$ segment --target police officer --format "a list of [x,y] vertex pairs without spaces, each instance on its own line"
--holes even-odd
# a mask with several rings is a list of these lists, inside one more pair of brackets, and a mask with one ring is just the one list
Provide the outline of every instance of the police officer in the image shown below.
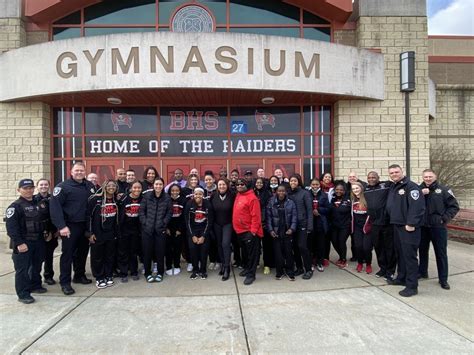
[[420,264],[419,267],[419,277],[424,278],[428,278],[428,267],[429,249],[430,241],[432,242],[435,253],[438,272],[439,283],[443,289],[449,290],[450,286],[447,281],[448,275],[447,240],[447,231],[446,224],[456,215],[459,210],[459,205],[451,190],[445,186],[438,183],[436,174],[430,169],[425,169],[422,173],[423,183],[419,186],[425,198],[426,210],[419,251]]
[[33,197],[35,185],[32,179],[23,179],[19,181],[18,190],[20,197],[9,206],[6,211],[6,225],[7,233],[11,239],[12,257],[15,270],[15,287],[19,302],[26,304],[34,303],[35,299],[31,295],[31,293],[43,293],[47,292],[46,288],[42,287],[41,277],[40,273],[45,251],[44,228],[42,221],[43,211],[47,208],[46,204],[37,202]]
[[395,246],[398,253],[398,273],[396,279],[392,280],[387,280],[390,285],[401,285],[407,287],[398,293],[404,297],[410,297],[418,294],[418,265],[417,252],[421,237],[421,227],[425,210],[424,196],[419,189],[418,185],[403,175],[403,171],[399,165],[396,164],[389,166],[388,171],[390,178],[393,182],[388,195],[386,207],[394,232]]
[[93,282],[85,276],[85,266],[89,249],[89,242],[85,235],[86,227],[86,216],[87,204],[89,196],[95,192],[94,185],[85,179],[85,165],[81,162],[77,162],[72,166],[71,173],[71,178],[59,184],[54,188],[52,197],[50,201],[50,212],[52,221],[57,228],[62,239],[62,254],[60,260],[60,282],[62,290],[65,295],[70,295],[76,292],[71,286],[71,264],[74,263],[74,277],[72,281],[75,283],[88,284]]
[[364,195],[367,202],[368,212],[372,226],[370,236],[374,245],[378,263],[380,270],[374,275],[377,277],[383,277],[387,280],[392,279],[394,275],[396,266],[396,261],[393,237],[393,229],[389,222],[389,219],[386,213],[386,203],[391,184],[389,181],[381,182],[377,172],[370,171],[367,176],[368,185],[366,186]]
[[116,181],[118,185],[118,193],[120,194],[124,194],[128,193],[129,185],[127,181],[127,174],[125,169],[123,168],[118,168],[116,171]]

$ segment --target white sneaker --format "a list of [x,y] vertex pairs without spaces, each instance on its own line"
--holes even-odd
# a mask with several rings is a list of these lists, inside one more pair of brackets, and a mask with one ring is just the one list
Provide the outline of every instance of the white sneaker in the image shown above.
[[221,268],[221,264],[220,263],[216,263],[215,266],[215,270],[220,270]]
[[187,266],[187,272],[192,272],[193,270],[193,265],[190,263],[188,263]]
[[208,267],[208,270],[214,270],[216,266],[216,264],[211,262]]
[[166,275],[171,276],[173,275],[173,269],[172,268],[165,271]]
[[157,269],[157,263],[153,263],[153,269],[152,273],[157,274],[158,270]]
[[178,275],[181,271],[181,269],[179,268],[174,268],[173,270],[173,274],[176,275]]

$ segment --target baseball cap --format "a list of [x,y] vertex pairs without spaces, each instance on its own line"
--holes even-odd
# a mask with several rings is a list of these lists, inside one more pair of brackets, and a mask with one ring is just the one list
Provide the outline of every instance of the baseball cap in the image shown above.
[[32,179],[23,179],[19,181],[18,188],[31,187],[35,187],[34,182]]

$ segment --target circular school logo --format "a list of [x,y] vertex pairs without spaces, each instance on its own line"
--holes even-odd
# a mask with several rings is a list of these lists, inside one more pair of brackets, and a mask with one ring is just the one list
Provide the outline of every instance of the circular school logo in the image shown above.
[[183,6],[177,10],[174,16],[172,17],[170,26],[172,32],[215,32],[215,21],[213,16],[205,7],[194,4],[189,4]]

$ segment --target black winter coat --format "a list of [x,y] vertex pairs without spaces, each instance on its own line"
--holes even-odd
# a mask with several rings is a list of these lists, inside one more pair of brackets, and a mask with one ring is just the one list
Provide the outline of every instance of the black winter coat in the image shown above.
[[381,226],[389,224],[389,217],[386,211],[386,204],[388,195],[390,190],[391,182],[380,182],[373,186],[367,185],[365,188],[364,195],[367,203],[368,213],[370,217],[370,220],[373,225]]
[[425,199],[418,186],[418,185],[413,182],[406,177],[404,177],[398,182],[393,184],[388,195],[386,209],[387,207],[387,212],[390,218],[390,223],[396,225],[408,225],[418,227],[423,224],[425,209]]
[[[436,181],[429,186],[429,194],[425,195],[425,201],[426,207],[424,219],[424,226],[433,227],[445,226],[451,219],[455,217],[459,210],[459,205],[451,190],[445,186],[440,184]],[[422,189],[427,188],[426,184],[422,183],[419,188]]]
[[321,229],[326,233],[328,232],[329,228],[329,224],[327,219],[329,212],[330,207],[327,193],[320,189],[315,193],[311,189],[310,192],[312,199],[312,205],[313,211],[316,207],[319,213],[319,216],[313,216],[313,221],[315,228],[318,227],[318,230]]
[[312,198],[309,191],[298,186],[296,189],[288,191],[288,198],[294,201],[297,209],[298,229],[306,229],[308,232],[312,232],[313,228],[312,200]]
[[334,197],[330,204],[329,213],[329,217],[332,227],[340,228],[350,228],[352,219],[352,202],[347,197],[339,198]]
[[159,234],[165,233],[167,226],[170,221],[172,214],[172,205],[171,198],[163,190],[158,198],[153,191],[144,195],[140,205],[139,215],[142,233],[145,236],[150,236],[154,233]]
[[[273,231],[278,234],[279,220],[278,208],[279,202],[278,198],[279,197],[275,196],[270,199],[266,208],[266,227],[269,232]],[[285,197],[284,203],[286,223],[286,230],[290,229],[294,232],[296,232],[297,224],[297,213],[296,204],[291,200]]]

